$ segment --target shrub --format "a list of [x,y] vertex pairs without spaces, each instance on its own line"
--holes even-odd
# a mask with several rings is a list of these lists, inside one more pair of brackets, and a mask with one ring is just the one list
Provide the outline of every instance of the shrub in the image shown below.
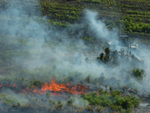
[[98,108],[97,106],[96,111],[101,112],[101,108],[99,106]]
[[30,84],[32,85],[30,86],[41,87],[43,83],[40,81],[34,81]]
[[63,107],[63,103],[60,101],[58,101],[58,103],[57,107],[62,108]]
[[82,2],[80,1],[82,0],[77,0],[78,3]]
[[15,104],[12,104],[11,107],[16,108],[20,107],[22,105],[19,103]]
[[116,91],[112,92],[112,96],[114,97],[120,95],[122,93],[118,90],[114,90]]
[[145,71],[143,69],[135,68],[132,70],[132,73],[134,76],[135,77],[139,80],[140,80],[144,79],[142,78],[146,76],[145,73]]
[[55,105],[55,101],[54,101],[50,99],[49,102],[51,105]]
[[93,111],[94,110],[90,107],[92,106],[86,106],[86,108],[85,109],[89,111]]
[[139,105],[140,101],[140,99],[135,97],[136,96],[131,97],[133,96],[127,96],[129,97],[124,96],[118,97],[120,96],[116,97],[115,102],[114,100],[114,104],[123,108],[124,109],[129,109],[135,107],[137,107]]
[[13,98],[15,99],[7,99],[4,101],[3,102],[4,104],[9,105],[13,104],[17,102],[17,99]]
[[87,82],[90,83],[91,83],[91,78],[89,74],[86,79]]
[[142,21],[142,18],[139,18],[138,21]]
[[[106,107],[110,107],[112,110],[117,111],[124,112],[128,113],[132,111],[132,108],[137,107],[139,105],[140,101],[140,99],[139,99],[134,96],[129,96],[127,97],[120,94],[122,93],[118,90],[114,90],[116,91],[112,92],[112,94],[108,93],[110,92],[106,93],[108,91],[101,91],[99,97],[96,92],[94,92],[87,94],[82,95],[82,96],[85,100],[89,101],[89,104],[92,105],[98,105]],[[98,109],[96,110],[101,110],[99,109]]]
[[88,39],[88,37],[83,37],[83,40],[87,41]]
[[111,103],[110,98],[109,100],[110,96],[108,95],[102,94],[99,96],[98,97],[97,92],[93,92],[84,96],[84,99],[89,101],[90,105],[96,105],[109,106]]
[[67,105],[72,105],[73,104],[73,100],[72,99],[67,101]]

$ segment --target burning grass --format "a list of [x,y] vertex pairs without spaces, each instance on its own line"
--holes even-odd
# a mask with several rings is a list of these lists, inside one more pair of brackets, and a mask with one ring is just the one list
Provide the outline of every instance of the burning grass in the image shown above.
[[[42,84],[38,81],[32,82],[32,87],[30,90],[28,87],[22,90],[20,93],[22,92],[25,94],[30,94],[32,93],[37,95],[38,94],[46,95],[46,100],[50,100],[49,101],[45,103],[47,103],[51,105],[52,106],[56,106],[56,109],[61,109],[64,105],[65,104],[60,101],[56,102],[55,101],[51,99],[51,93],[48,92],[52,92],[55,94],[53,95],[61,96],[62,93],[78,94],[80,95],[81,93],[81,97],[88,101],[90,106],[94,106],[98,105],[103,107],[101,108],[97,107],[96,110],[98,111],[102,111],[106,109],[101,109],[104,107],[105,108],[107,107],[115,111],[123,112],[127,112],[127,113],[131,112],[133,108],[138,106],[140,102],[140,99],[139,99],[134,96],[123,96],[121,92],[118,90],[114,90],[116,91],[111,90],[111,92],[100,90],[98,91],[100,92],[93,92],[86,94],[83,92],[89,89],[86,87],[82,85],[74,85],[74,86],[68,83],[69,84],[57,84],[53,78],[51,82],[52,83],[44,83]],[[18,98],[15,98],[14,96],[3,94],[5,93],[1,93],[0,96],[1,97],[0,99],[2,100],[4,105],[11,105],[14,107],[18,107],[17,104],[18,102],[20,106],[20,104]],[[30,103],[31,103],[37,106],[39,106],[41,105],[37,103],[41,102],[37,99],[35,98],[31,98],[29,99]],[[73,106],[75,100],[73,100],[69,95],[68,99],[69,98],[66,102],[66,105],[69,106]],[[16,88],[14,89],[21,88],[15,84],[11,85],[9,85],[8,83],[4,85],[5,87]],[[93,111],[93,107],[87,106],[84,108],[88,111]],[[40,89],[36,87],[33,85],[41,87],[40,88]],[[3,88],[3,85],[0,86]]]
[[[80,94],[84,92],[84,91],[88,89],[89,88],[82,85],[83,84],[74,85],[68,84],[70,83],[64,84],[58,84],[54,82],[57,80],[54,80],[53,77],[51,83],[42,83],[39,81],[35,81],[31,83],[32,87],[32,88],[27,87],[27,88],[24,89],[20,92],[23,92],[25,94],[30,93],[43,94],[47,94],[48,91],[51,91],[55,93],[65,93],[65,92],[73,94]],[[4,87],[10,87],[10,88],[12,87],[17,89],[19,89],[17,88],[22,89],[21,87],[19,88],[16,84],[10,85],[8,83],[4,85],[6,86]],[[3,87],[2,83],[0,86]],[[41,87],[40,89],[38,88]]]
[[[114,90],[116,91],[111,90],[111,92],[100,90],[98,91],[100,92],[94,92],[88,93],[87,94],[87,90],[90,92],[90,90],[86,87],[80,84],[78,85],[72,85],[68,83],[66,84],[57,84],[53,78],[51,82],[52,83],[42,83],[39,81],[32,82],[32,88],[28,88],[28,87],[24,89],[19,86],[15,85],[17,84],[9,85],[8,83],[4,85],[1,85],[1,89],[8,87],[12,88],[15,92],[16,94],[16,90],[18,91],[17,93],[22,93],[26,94],[22,97],[28,97],[28,95],[32,95],[37,96],[40,94],[41,95],[45,95],[46,99],[44,101],[43,99],[41,100],[34,98],[30,98],[28,99],[31,104],[32,107],[32,105],[36,106],[40,106],[44,104],[48,105],[49,104],[56,107],[56,109],[61,109],[64,107],[69,106],[73,107],[75,103],[75,99],[69,96],[67,97],[68,99],[63,102],[61,101],[56,102],[58,101],[52,99],[52,95],[53,96],[61,97],[63,93],[70,94],[76,94],[80,95],[81,93],[81,98],[89,102],[89,106],[85,106],[85,110],[90,111],[95,111],[93,110],[100,111],[100,112],[106,110],[106,108],[108,108],[115,111],[124,112],[128,113],[132,111],[133,108],[138,106],[140,102],[140,99],[139,99],[134,96],[123,96],[121,92],[118,90]],[[1,93],[0,95],[0,99],[3,103],[5,105],[12,105],[13,108],[22,108],[24,104],[22,104],[21,106],[19,99],[12,95],[6,95],[5,93]],[[26,104],[28,103],[27,101],[24,101],[24,103],[26,102]],[[98,104],[101,107],[97,107]],[[33,108],[31,107],[27,106],[30,108]],[[84,93],[85,91],[86,93],[86,94]]]

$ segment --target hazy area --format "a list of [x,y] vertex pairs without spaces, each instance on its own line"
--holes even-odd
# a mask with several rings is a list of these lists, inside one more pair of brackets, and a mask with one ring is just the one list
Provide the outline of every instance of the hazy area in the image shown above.
[[[37,5],[28,5],[26,1],[17,0],[17,2],[6,0],[7,4],[4,8],[0,10],[0,64],[1,62],[0,71],[0,97],[1,101],[0,104],[2,112],[16,113],[23,112],[34,112],[38,111],[43,113],[52,112],[74,112],[67,105],[74,104],[76,112],[90,112],[89,104],[92,109],[102,109],[94,112],[105,112],[118,111],[121,109],[128,111],[119,111],[122,112],[128,112],[132,110],[128,109],[140,106],[144,107],[150,104],[147,102],[142,103],[129,107],[125,107],[117,101],[113,101],[116,99],[125,98],[135,95],[134,99],[149,98],[150,91],[149,84],[150,77],[149,74],[149,47],[146,45],[141,43],[139,39],[133,39],[129,45],[138,44],[138,51],[134,49],[130,51],[125,51],[125,48],[129,49],[120,38],[119,35],[120,31],[116,27],[109,29],[104,21],[108,18],[102,18],[98,12],[85,8],[81,11],[84,15],[83,19],[77,23],[71,23],[66,27],[60,27],[54,28],[55,25],[49,21],[50,16],[42,16],[42,7],[38,8],[36,6],[42,5],[37,1],[32,1]],[[106,90],[106,95],[102,98],[107,98],[106,103],[102,103],[98,104],[103,108],[94,108],[90,99],[83,94],[89,94],[92,92],[97,92],[96,95],[102,95],[100,89]],[[113,96],[116,89],[121,92],[121,97],[117,97]],[[115,43],[113,47],[106,49],[110,42]],[[122,108],[113,108],[112,104],[122,106]],[[87,37],[93,37],[86,40],[93,40],[96,42],[85,41]],[[65,111],[57,108],[64,106]],[[106,97],[107,93],[109,93],[110,97]],[[111,105],[107,104],[111,100]],[[101,57],[101,53],[105,54]],[[102,97],[97,97],[101,100]],[[94,95],[93,98],[97,98]],[[131,103],[134,104],[133,100]]]

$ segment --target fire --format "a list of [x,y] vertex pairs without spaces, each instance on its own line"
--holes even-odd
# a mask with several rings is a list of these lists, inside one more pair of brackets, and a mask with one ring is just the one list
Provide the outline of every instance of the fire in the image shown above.
[[[42,85],[40,90],[36,89],[33,89],[32,92],[42,94],[46,94],[47,91],[57,92],[55,93],[60,92],[65,92],[73,94],[80,94],[84,92],[84,90],[88,89],[89,88],[82,86],[84,85],[72,86],[68,83],[66,84],[56,84],[54,79],[52,77],[52,79],[51,83],[45,83]],[[27,88],[26,90],[32,90],[28,88]]]
[[[28,88],[26,88],[21,91],[25,94],[30,93],[34,92],[32,93],[41,94],[45,94],[49,91],[50,91],[56,94],[61,93],[65,93],[78,94],[85,93],[83,92],[89,88],[87,87],[86,87],[80,84],[76,85],[72,85],[68,83],[66,84],[58,84],[54,82],[57,80],[54,80],[53,77],[51,83],[44,83],[41,87],[40,89],[34,88],[34,85],[31,89],[27,87]],[[16,84],[10,85],[8,83],[4,85],[6,86],[4,87],[12,87],[19,88]],[[2,84],[0,84],[0,87],[2,87]]]
[[4,85],[7,87],[14,87],[18,88],[18,86],[14,83],[13,85],[9,85],[8,83]]

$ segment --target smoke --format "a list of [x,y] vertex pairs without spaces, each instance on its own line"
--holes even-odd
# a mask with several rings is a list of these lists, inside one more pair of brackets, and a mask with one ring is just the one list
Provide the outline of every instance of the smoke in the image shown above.
[[83,106],[81,107],[88,105],[89,104],[88,101],[85,100],[81,98],[75,97],[73,98],[72,98],[74,102],[74,104],[80,106],[80,107]]
[[142,107],[146,107],[149,103],[141,103],[140,106]]
[[88,22],[90,23],[90,27],[89,29],[94,33],[95,33],[97,38],[103,40],[103,41],[112,42],[112,41],[115,42],[116,46],[116,47],[111,49],[116,50],[120,50],[121,48],[121,42],[119,42],[118,32],[117,29],[113,28],[114,29],[110,30],[107,28],[105,23],[101,20],[97,20],[96,18],[99,18],[97,17],[101,15],[98,15],[98,12],[94,12],[87,9],[84,11],[86,14],[86,16],[85,17],[87,21]]
[[[136,79],[132,78],[128,79],[129,72],[134,67],[129,67],[128,63],[120,63],[118,67],[113,68],[101,63],[102,64],[98,64],[95,59],[101,51],[98,51],[98,54],[92,52],[89,46],[84,44],[84,41],[80,37],[84,36],[85,31],[82,31],[70,38],[70,33],[67,28],[57,30],[53,29],[53,24],[48,22],[47,17],[41,17],[41,12],[32,6],[32,7],[20,4],[20,0],[16,5],[18,7],[9,6],[4,10],[0,11],[0,34],[2,38],[5,37],[4,41],[6,46],[13,52],[15,52],[15,54],[12,53],[9,57],[11,60],[13,69],[10,71],[8,76],[1,79],[6,80],[10,79],[17,82],[16,77],[26,79],[21,83],[27,84],[32,80],[39,80],[43,82],[50,82],[52,77],[56,78],[59,81],[64,82],[62,81],[68,82],[67,77],[71,77],[73,82],[77,83],[85,78],[90,75],[93,81],[96,77],[100,86],[104,82],[105,85],[119,86],[121,87],[127,84],[132,87],[138,88],[141,92],[144,90],[149,91],[148,85],[149,75],[149,64],[147,61],[145,64],[146,77],[141,84]],[[97,20],[98,13],[85,9],[85,21],[81,24],[75,24],[77,25],[70,24],[70,30],[74,32],[84,28],[84,23],[90,23],[86,30],[96,35],[97,40],[103,40],[107,42],[112,41],[112,40],[116,42],[116,46],[112,50],[120,50],[122,43],[117,39],[119,38],[117,29],[109,30],[101,20]],[[102,82],[99,80],[101,73],[104,73],[105,80]],[[83,105],[87,102],[81,103],[78,99],[75,99],[75,103]],[[148,53],[143,51],[144,56],[148,56]],[[89,58],[89,63],[84,59],[87,57]],[[6,1],[10,4],[14,2],[11,1]],[[148,57],[143,60],[148,61]],[[43,24],[45,21],[48,25]],[[39,19],[43,22],[39,22],[38,18]],[[52,27],[49,27],[49,23],[52,26]],[[17,66],[14,72],[15,65]],[[29,10],[32,9],[32,11]]]

